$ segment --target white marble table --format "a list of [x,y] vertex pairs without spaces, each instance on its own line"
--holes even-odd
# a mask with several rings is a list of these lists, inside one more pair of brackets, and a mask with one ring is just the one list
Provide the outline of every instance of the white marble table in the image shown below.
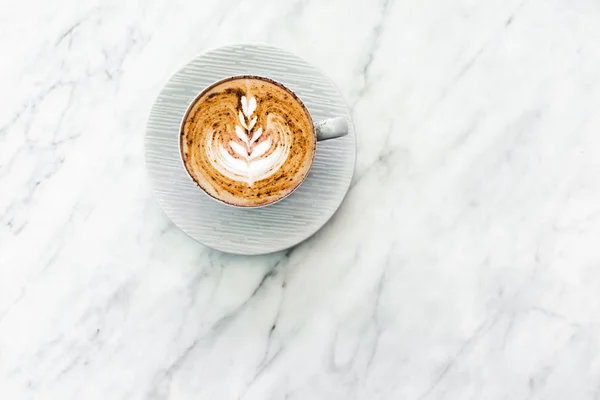
[[[258,1],[79,1],[5,0],[0,15],[0,267],[0,399],[36,399],[312,399],[600,399],[600,2],[592,0]],[[143,164],[143,135],[149,108],[168,76],[198,53],[221,44],[264,41],[295,52],[319,66],[337,83],[352,108],[359,140],[357,173],[347,199],[330,223],[310,240],[286,252],[259,257],[229,256],[200,246],[170,224],[151,195]]]

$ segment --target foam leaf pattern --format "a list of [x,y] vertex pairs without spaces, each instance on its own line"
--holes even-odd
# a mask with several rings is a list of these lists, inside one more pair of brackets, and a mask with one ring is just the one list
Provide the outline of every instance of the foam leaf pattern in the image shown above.
[[238,143],[232,141],[231,140],[230,145],[234,151],[236,153],[240,156],[244,158],[247,158],[248,155],[247,150],[246,148]]
[[218,152],[211,151],[212,157],[218,170],[225,175],[237,180],[244,181],[251,187],[256,181],[268,178],[280,168],[286,160],[289,153],[289,147],[278,144],[273,145],[273,140],[269,136],[265,140],[259,141],[265,130],[260,126],[256,128],[258,117],[253,115],[258,107],[255,97],[242,96],[240,100],[241,110],[239,114],[239,125],[235,125],[235,132],[240,141],[233,140],[228,143],[232,153],[221,144]]
[[271,139],[269,138],[256,146],[255,146],[250,156],[250,160],[254,160],[262,156],[268,151],[271,146]]
[[236,126],[235,129],[236,134],[240,140],[246,144],[247,147],[248,145],[248,138],[247,131],[245,131],[242,127],[238,126]]
[[250,128],[246,125],[244,113],[243,115],[242,111],[239,111],[239,119],[241,126],[247,130],[247,129],[251,129],[251,126]]
[[261,137],[262,133],[263,132],[262,127],[259,127],[254,133],[250,142],[250,144],[255,143]]
[[257,121],[257,117],[255,116],[250,122],[248,126],[247,127],[248,130],[252,130],[255,125]]
[[241,103],[243,114],[247,117],[249,116],[248,109],[248,102],[246,97],[244,96],[242,96],[241,99]]
[[256,109],[257,103],[255,97],[251,97],[249,101],[248,102],[248,107],[246,115],[248,118],[252,116],[252,115]]

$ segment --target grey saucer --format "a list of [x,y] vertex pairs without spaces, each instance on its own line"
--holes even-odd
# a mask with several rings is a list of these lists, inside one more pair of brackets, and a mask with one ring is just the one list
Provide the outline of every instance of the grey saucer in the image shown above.
[[[200,55],[171,77],[161,92],[151,110],[145,140],[145,159],[155,197],[167,216],[183,231],[204,245],[224,252],[251,255],[269,253],[289,248],[310,237],[328,221],[340,205],[348,190],[355,167],[356,153],[356,139],[350,113],[341,95],[329,78],[313,66],[297,56],[275,47],[260,45],[235,45],[216,49]],[[195,185],[187,173],[180,157],[178,137],[181,120],[189,104],[197,94],[214,82],[233,75],[255,75],[268,77],[280,82],[295,92],[304,102],[315,121],[340,116],[348,119],[350,132],[347,136],[318,143],[314,163],[306,180],[293,194],[277,203],[258,209],[242,209],[225,205],[211,198]]]

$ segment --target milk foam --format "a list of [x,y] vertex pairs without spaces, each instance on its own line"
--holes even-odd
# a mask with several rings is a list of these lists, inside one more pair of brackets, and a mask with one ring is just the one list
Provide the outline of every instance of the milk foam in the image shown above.
[[[286,162],[290,149],[289,143],[279,141],[274,144],[271,136],[262,141],[258,142],[264,131],[261,126],[256,126],[257,118],[253,116],[256,106],[256,99],[250,96],[249,101],[245,95],[241,97],[242,109],[239,113],[239,125],[235,125],[236,140],[232,140],[228,143],[233,152],[229,151],[220,141],[215,149],[213,138],[213,133],[206,136],[210,162],[215,169],[230,179],[237,181],[246,182],[250,187],[255,182],[273,175]],[[267,126],[267,130],[271,131],[271,126]],[[284,129],[280,124],[277,128]]]
[[[236,138],[228,143],[230,150],[220,142],[215,146],[217,142],[213,140],[214,130],[206,136],[206,146],[211,164],[215,169],[228,178],[236,181],[245,182],[250,186],[255,182],[269,177],[279,170],[286,160],[290,150],[290,143],[284,140],[291,134],[286,126],[277,122],[276,118],[267,118],[267,127],[256,126],[257,118],[254,114],[257,104],[256,99],[252,96],[248,98],[244,95],[241,99],[242,109],[239,113],[239,120],[235,127]],[[273,137],[269,136],[265,140],[258,142],[265,131],[279,133],[279,139],[273,144]]]

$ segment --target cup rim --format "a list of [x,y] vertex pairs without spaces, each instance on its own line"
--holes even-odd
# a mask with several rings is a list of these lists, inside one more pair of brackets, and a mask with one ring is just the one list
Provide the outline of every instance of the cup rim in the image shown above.
[[[209,85],[197,94],[188,105],[186,110],[181,120],[178,135],[178,147],[180,158],[186,171],[187,175],[191,178],[195,185],[211,198],[222,204],[238,209],[257,209],[273,205],[283,200],[295,192],[306,179],[310,173],[315,160],[317,142],[316,137],[316,131],[311,113],[298,95],[283,83],[274,79],[258,75],[244,74],[232,75],[214,82]],[[216,86],[234,79],[256,79],[266,81],[282,88],[293,96],[295,100],[299,103],[309,117],[312,132],[315,138],[310,164],[306,174],[287,194],[271,202],[257,205],[243,205],[233,204],[216,197],[207,191],[195,178],[189,170],[183,156],[182,146],[184,134],[184,126],[190,112],[198,100],[207,92]]]

